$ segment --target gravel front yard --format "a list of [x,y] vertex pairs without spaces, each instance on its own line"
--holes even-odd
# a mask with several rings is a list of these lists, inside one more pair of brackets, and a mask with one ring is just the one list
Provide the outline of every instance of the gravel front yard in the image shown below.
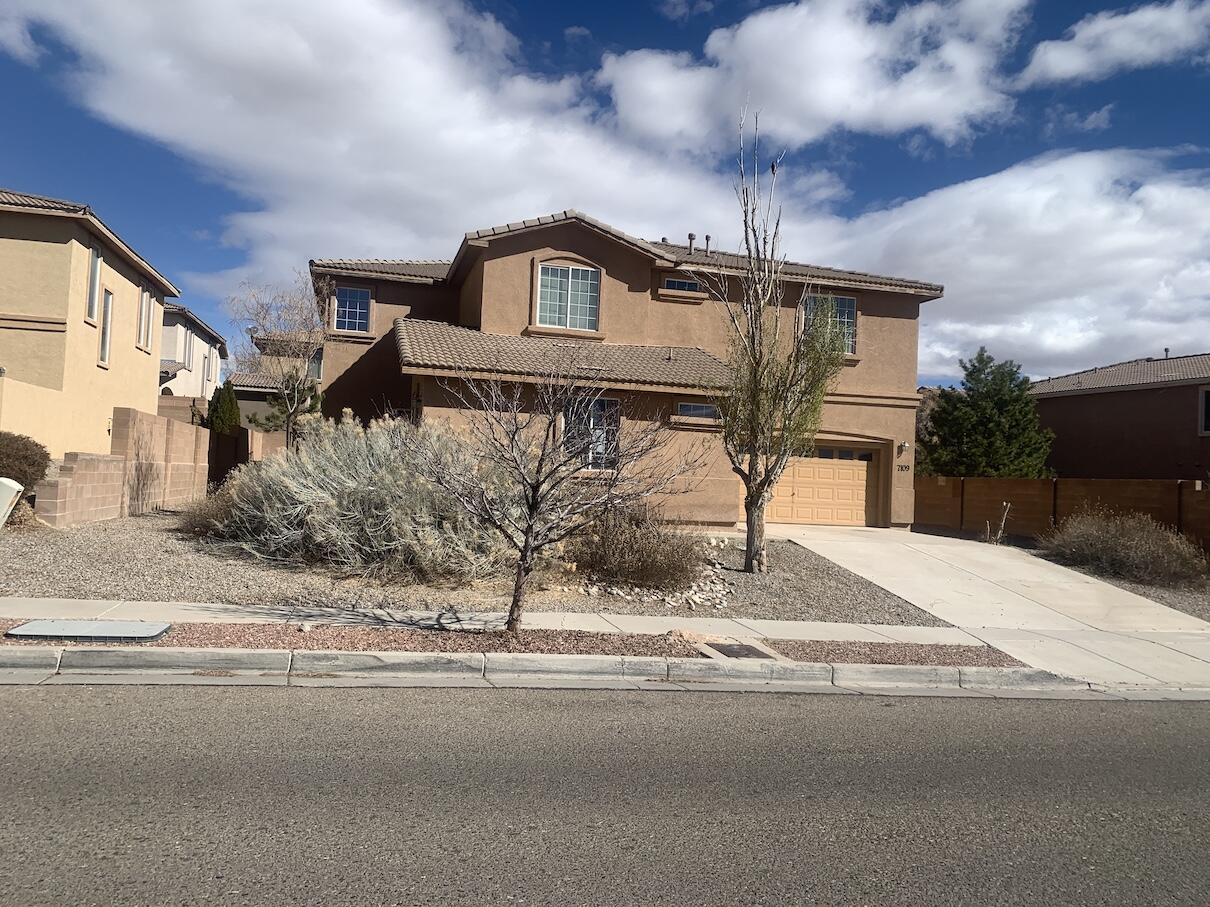
[[879,664],[974,667],[1015,667],[1024,664],[999,650],[988,646],[891,643],[874,643],[769,639],[765,643],[775,651],[797,661],[840,664]]
[[[126,646],[139,645],[181,647],[229,647],[253,649],[448,652],[499,652],[683,657],[704,657],[691,643],[678,634],[650,635],[626,635],[567,630],[523,630],[516,636],[501,631],[472,632],[314,626],[307,632],[301,632],[297,625],[267,624],[179,623],[173,626],[166,635],[156,642],[112,644]],[[94,646],[107,644],[18,640],[0,636],[0,645]],[[0,634],[25,621],[0,620]]]
[[[504,611],[510,589],[506,581],[453,589],[416,585],[387,585],[358,578],[338,578],[317,570],[273,566],[252,558],[222,554],[205,543],[176,531],[177,517],[168,513],[106,521],[68,530],[0,531],[0,596],[199,602],[274,606],[293,605],[433,610]],[[721,564],[710,581],[727,589],[721,604],[666,603],[662,596],[587,594],[560,586],[567,578],[552,578],[547,589],[538,575],[527,607],[533,611],[594,612],[736,617],[930,626],[948,625],[894,595],[790,541],[776,540],[769,542],[770,574],[749,576],[741,571],[743,551],[735,546],[711,551]]]

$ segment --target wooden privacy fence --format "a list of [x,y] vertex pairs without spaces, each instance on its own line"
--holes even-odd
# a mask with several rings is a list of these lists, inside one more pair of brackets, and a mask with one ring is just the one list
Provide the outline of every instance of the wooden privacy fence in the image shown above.
[[1010,535],[1036,537],[1084,507],[1102,507],[1109,510],[1142,512],[1194,539],[1210,553],[1210,483],[1196,480],[1028,479],[916,477],[914,523],[923,527],[933,527],[982,534],[990,521],[994,530],[999,525],[1005,501],[1012,505],[1005,528]]

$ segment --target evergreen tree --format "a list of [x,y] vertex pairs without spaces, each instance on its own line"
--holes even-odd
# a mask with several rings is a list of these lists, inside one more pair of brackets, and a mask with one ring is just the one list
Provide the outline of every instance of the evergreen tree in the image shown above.
[[322,405],[322,397],[318,384],[315,380],[307,380],[294,386],[290,394],[280,392],[273,394],[269,401],[271,409],[268,413],[261,415],[249,414],[248,421],[256,428],[265,432],[285,431],[286,435],[287,445],[292,447],[298,437],[298,423],[303,416],[320,414]]
[[1040,425],[1035,401],[1028,393],[1031,381],[1020,373],[1020,365],[1010,360],[998,363],[982,346],[972,360],[960,362],[964,375],[961,388],[942,388],[931,416],[928,435],[921,440],[922,456],[917,468],[924,474],[963,477],[1002,477],[1035,478],[1051,474],[1045,465],[1054,434]]
[[220,434],[232,434],[240,427],[241,415],[238,400],[229,380],[216,388],[209,403],[206,425],[211,431]]

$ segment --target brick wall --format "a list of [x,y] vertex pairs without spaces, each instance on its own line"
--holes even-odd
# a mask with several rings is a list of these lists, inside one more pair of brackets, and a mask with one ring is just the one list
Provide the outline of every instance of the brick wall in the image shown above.
[[109,456],[68,452],[58,477],[35,486],[35,514],[52,526],[63,527],[184,505],[205,495],[207,486],[209,432],[197,426],[128,408],[114,408]]
[[983,535],[989,522],[997,528],[1005,501],[1012,504],[1005,530],[1013,536],[1036,537],[1084,507],[1101,507],[1109,510],[1147,513],[1161,523],[1177,528],[1210,551],[1210,483],[1193,480],[1077,479],[999,479],[993,478],[915,477],[915,524]]

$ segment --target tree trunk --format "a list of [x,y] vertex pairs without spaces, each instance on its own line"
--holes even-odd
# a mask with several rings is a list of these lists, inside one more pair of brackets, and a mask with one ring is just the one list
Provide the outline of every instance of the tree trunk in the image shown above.
[[514,633],[518,632],[524,604],[528,581],[533,569],[533,555],[527,545],[519,554],[515,579],[513,595],[508,614],[506,628],[508,632]]
[[762,497],[755,500],[745,498],[746,538],[745,571],[751,573],[767,573],[767,561],[765,537],[765,502]]

